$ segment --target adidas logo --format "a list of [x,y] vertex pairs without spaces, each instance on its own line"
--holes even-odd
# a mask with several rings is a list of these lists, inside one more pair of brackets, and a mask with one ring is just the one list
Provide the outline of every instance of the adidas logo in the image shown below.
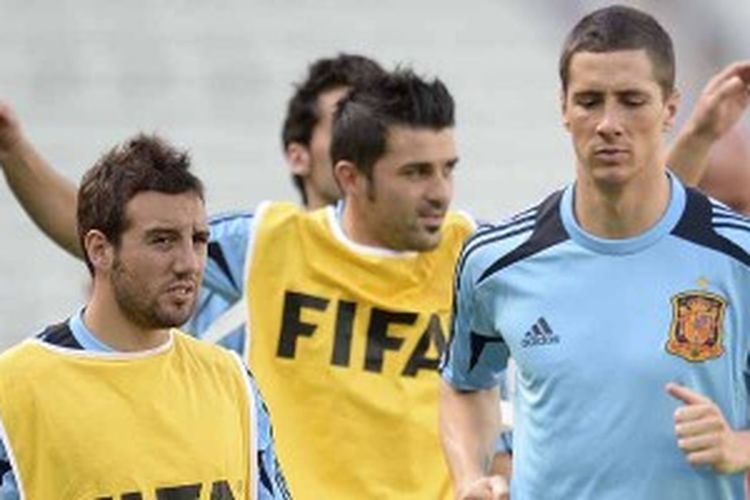
[[521,343],[522,348],[545,345],[556,344],[560,342],[559,336],[555,335],[548,323],[543,317],[540,317],[534,324],[529,331],[526,332]]

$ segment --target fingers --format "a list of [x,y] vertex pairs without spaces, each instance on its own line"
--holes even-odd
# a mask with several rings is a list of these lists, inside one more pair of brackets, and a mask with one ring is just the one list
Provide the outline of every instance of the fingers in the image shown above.
[[673,397],[688,405],[711,403],[711,400],[701,394],[686,387],[671,382],[666,385],[666,391]]
[[698,451],[687,452],[685,455],[688,462],[693,466],[710,465],[716,467],[722,460],[722,454],[720,448],[716,447],[712,447]]
[[709,93],[714,93],[725,82],[736,77],[746,84],[750,84],[750,60],[742,60],[729,65],[709,80],[704,90]]
[[711,433],[707,434],[703,434],[685,438],[678,439],[678,446],[689,455],[690,453],[703,451],[715,448],[718,449],[721,444],[721,439],[719,435],[715,433]]
[[507,500],[509,497],[509,490],[508,485],[506,480],[500,476],[490,476],[490,483],[491,499],[496,500]]
[[685,404],[675,410],[674,419],[675,425],[674,429],[678,446],[684,454],[688,462],[695,466],[710,465],[718,472],[722,473],[736,469],[738,464],[743,462],[736,458],[737,453],[733,450],[737,447],[735,434],[727,423],[720,408],[710,399],[686,387],[670,382],[665,388],[671,396]]
[[744,60],[730,65],[731,72],[741,78],[744,82],[746,84],[750,85],[750,60]]
[[462,500],[507,500],[509,497],[509,488],[506,479],[500,476],[496,475],[495,476],[483,477],[470,484],[458,497]]
[[746,96],[750,95],[750,82],[745,81],[737,75],[732,75],[731,77],[718,83],[714,93],[717,99],[721,100],[730,96]]
[[696,419],[686,420],[680,415],[675,414],[675,432],[678,438],[688,438],[693,436],[715,432],[719,432],[724,428],[720,419],[706,408],[705,415],[701,415]]

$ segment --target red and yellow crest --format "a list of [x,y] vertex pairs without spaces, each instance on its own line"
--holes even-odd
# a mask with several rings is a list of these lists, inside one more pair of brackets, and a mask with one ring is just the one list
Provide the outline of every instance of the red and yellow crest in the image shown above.
[[723,323],[726,306],[726,300],[720,296],[704,291],[691,291],[678,294],[672,298],[673,318],[666,347],[667,352],[681,357],[691,362],[700,362],[721,356],[724,352],[723,343]]

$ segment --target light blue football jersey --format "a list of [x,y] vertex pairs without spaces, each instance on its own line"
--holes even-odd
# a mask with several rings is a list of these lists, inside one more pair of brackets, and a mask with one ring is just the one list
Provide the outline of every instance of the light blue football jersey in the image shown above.
[[255,217],[250,213],[241,211],[214,216],[209,220],[210,234],[205,271],[196,310],[188,323],[184,325],[183,330],[199,338],[219,344],[240,354],[244,351],[246,336],[245,329],[246,325],[245,310],[241,301],[244,292],[245,278],[245,263],[252,234],[252,223]]
[[499,225],[482,230],[467,242],[458,265],[453,336],[444,362],[443,377],[460,390],[496,386],[510,356],[517,364],[514,428],[514,464],[511,499],[630,500],[634,499],[687,500],[745,499],[743,474],[717,475],[708,467],[691,467],[675,441],[673,414],[681,403],[665,393],[665,383],[674,381],[706,395],[719,405],[734,430],[748,427],[748,356],[750,352],[750,221],[694,190],[687,190],[671,175],[671,198],[668,208],[656,225],[637,237],[618,240],[601,239],[584,232],[573,216],[574,186],[553,194],[538,206]]

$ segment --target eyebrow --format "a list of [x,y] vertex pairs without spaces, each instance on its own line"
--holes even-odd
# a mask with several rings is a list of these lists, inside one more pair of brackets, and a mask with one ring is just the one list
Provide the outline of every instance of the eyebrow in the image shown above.
[[[403,164],[400,168],[411,168],[416,167],[420,168],[433,166],[434,164],[433,162],[425,161],[418,161],[416,162],[412,162]],[[458,156],[448,160],[444,163],[449,166],[455,166],[459,160]]]
[[145,231],[145,234],[170,233],[180,232],[179,231],[179,230],[171,227],[159,226],[151,228],[150,228]]

